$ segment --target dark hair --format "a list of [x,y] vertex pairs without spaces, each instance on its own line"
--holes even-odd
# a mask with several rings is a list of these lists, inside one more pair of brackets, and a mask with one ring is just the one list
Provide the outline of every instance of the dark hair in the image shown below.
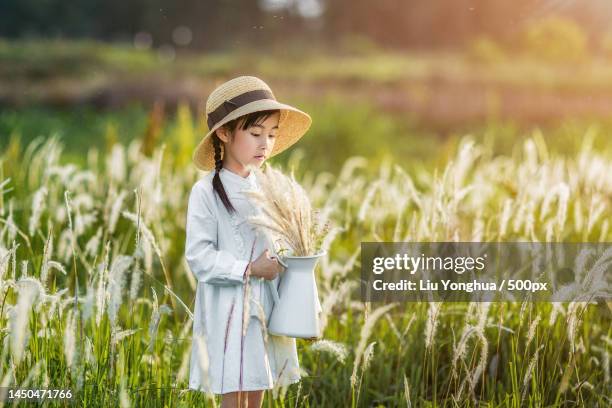
[[[229,213],[236,212],[226,193],[220,178],[219,173],[223,165],[222,148],[222,142],[217,135],[215,131],[211,136],[215,154],[214,153],[215,163],[215,174],[212,181],[214,191],[218,194],[222,202]],[[241,129],[246,130],[253,125],[267,119],[272,114],[279,112],[279,110],[266,110],[260,111],[252,112],[230,121],[222,126],[226,128],[230,133],[232,138],[239,122],[242,121]]]

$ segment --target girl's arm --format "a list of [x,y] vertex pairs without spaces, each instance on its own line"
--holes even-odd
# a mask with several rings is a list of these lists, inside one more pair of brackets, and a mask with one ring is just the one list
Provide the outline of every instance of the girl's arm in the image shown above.
[[196,184],[192,190],[190,195],[187,214],[185,254],[187,261],[192,272],[200,282],[224,286],[243,284],[243,276],[249,263],[250,262],[238,259],[230,252],[223,250],[217,250],[217,220],[207,202],[206,197],[201,185]]

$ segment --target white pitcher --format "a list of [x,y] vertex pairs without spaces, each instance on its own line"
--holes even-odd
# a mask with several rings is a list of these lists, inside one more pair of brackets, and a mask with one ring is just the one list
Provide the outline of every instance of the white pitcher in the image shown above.
[[322,310],[318,296],[314,270],[319,258],[324,256],[326,252],[322,252],[316,255],[300,257],[301,256],[288,256],[277,259],[286,269],[280,276],[278,290],[271,284],[272,293],[274,298],[274,304],[268,324],[268,332],[273,335],[279,335],[297,338],[316,338],[321,336],[320,329],[319,314]]

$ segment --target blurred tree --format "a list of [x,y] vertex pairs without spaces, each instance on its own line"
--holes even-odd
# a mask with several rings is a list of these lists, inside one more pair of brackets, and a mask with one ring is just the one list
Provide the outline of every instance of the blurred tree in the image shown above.
[[487,35],[493,38],[506,38],[512,35],[529,15],[529,11],[538,0],[515,0],[511,2],[493,2],[486,0],[430,0],[426,1],[410,0],[381,0],[374,2],[343,0],[326,0],[325,27],[330,39],[344,33],[360,33],[368,36],[386,46],[419,47],[457,46],[474,36]]
[[0,5],[0,35],[13,38],[27,36],[58,37],[90,37],[108,40],[126,40],[131,41],[136,33],[143,31],[151,33],[155,45],[171,43],[173,30],[178,26],[188,26],[193,34],[192,46],[201,48],[221,48],[233,45],[242,41],[252,40],[263,23],[265,13],[256,1],[221,0],[84,0],[69,2],[58,0],[1,0]]
[[510,41],[532,21],[555,15],[570,17],[579,23],[590,34],[600,34],[607,30],[612,12],[610,0],[586,0],[579,2],[544,0],[523,0],[501,1],[479,0],[379,0],[374,2],[366,0],[94,0],[0,0],[0,36],[13,38],[27,36],[57,37],[90,37],[108,40],[132,40],[137,32],[147,32],[155,46],[173,44],[173,32],[178,27],[187,27],[191,35],[190,47],[202,49],[225,49],[237,46],[256,46],[262,50],[279,44],[286,46],[286,39],[301,39],[310,44],[324,39],[324,45],[334,44],[345,35],[368,37],[378,44],[390,47],[449,47],[467,44],[473,37],[486,36],[496,41]]

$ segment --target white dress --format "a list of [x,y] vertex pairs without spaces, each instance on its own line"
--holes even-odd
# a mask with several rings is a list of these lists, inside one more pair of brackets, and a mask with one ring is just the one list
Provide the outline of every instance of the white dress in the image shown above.
[[[301,379],[295,338],[274,335],[264,333],[262,319],[268,321],[273,305],[273,299],[269,285],[273,284],[278,287],[279,278],[269,281],[251,276],[249,285],[251,289],[245,323],[246,335],[242,341],[244,284],[243,279],[253,243],[257,237],[252,257],[254,261],[267,247],[271,256],[275,255],[274,248],[268,234],[252,226],[245,218],[259,211],[241,191],[258,188],[254,171],[245,178],[222,167],[220,177],[226,192],[238,214],[230,214],[212,188],[213,170],[194,184],[190,195],[187,214],[185,255],[190,268],[197,280],[189,380],[189,389],[220,394],[241,390],[246,391],[269,389],[298,382]],[[242,387],[240,387],[241,353],[242,357]]]

